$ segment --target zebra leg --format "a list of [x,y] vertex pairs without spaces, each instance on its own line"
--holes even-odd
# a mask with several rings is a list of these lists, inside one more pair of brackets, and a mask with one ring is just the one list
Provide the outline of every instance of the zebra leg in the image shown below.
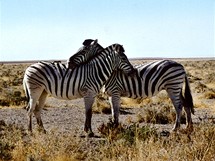
[[120,104],[120,96],[117,94],[113,94],[111,98],[110,96],[109,99],[111,106],[112,116],[114,125],[116,128],[119,124],[119,118]]
[[175,131],[177,131],[180,127],[180,121],[181,117],[182,109],[183,106],[180,104],[176,105],[174,105],[176,112],[176,117],[175,124],[172,130]]
[[111,111],[112,119],[110,120],[112,124],[113,122],[115,124],[116,119],[114,118],[115,114],[113,107],[112,98],[112,97],[107,98],[109,99],[110,107],[111,107]]
[[39,126],[39,131],[41,131],[45,133],[46,133],[46,129],[45,131],[41,117],[41,112],[45,104],[46,99],[48,94],[46,93],[48,92],[43,91],[43,92],[40,97],[39,99],[39,103],[40,104],[36,105],[35,111],[34,109],[34,114],[36,118],[38,126]]
[[188,78],[186,76],[185,81],[185,88],[184,97],[181,93],[181,99],[183,102],[183,104],[186,114],[187,125],[185,130],[187,133],[191,133],[193,130],[193,124],[191,116],[191,113],[194,114],[193,104],[193,100],[192,95],[190,90]]
[[[37,105],[37,102],[41,95],[43,90],[40,89],[42,88],[38,88],[37,91],[33,91],[33,92],[29,90],[29,97],[30,95],[29,103],[27,108],[28,118],[29,120],[28,129],[31,133],[32,131],[32,116],[34,112]],[[30,87],[27,88],[30,89]]]
[[191,116],[191,109],[190,105],[186,103],[186,97],[185,99],[181,93],[181,99],[183,103],[185,112],[186,114],[186,127],[185,131],[188,133],[191,133],[193,130],[193,124]]
[[92,106],[94,102],[94,97],[95,99],[94,95],[90,94],[89,96],[85,96],[84,98],[85,106],[85,118],[86,116],[85,120],[85,124],[84,131],[89,135],[87,136],[92,137],[94,136],[94,132],[93,134],[91,126],[92,110]]
[[28,113],[28,120],[29,118],[28,123],[29,121],[28,126],[28,131],[32,132],[32,115],[35,109],[37,102],[37,100],[31,98],[29,101],[29,107],[27,107]]
[[176,113],[176,118],[174,126],[172,130],[172,131],[176,131],[179,130],[180,126],[180,121],[182,112],[182,108],[183,108],[181,100],[179,94],[180,94],[178,91],[177,95],[175,91],[174,92],[171,90],[167,90],[167,92],[174,106]]
[[193,122],[192,121],[190,108],[186,106],[184,106],[185,111],[186,115],[186,123],[187,123],[186,127],[186,131],[189,133],[191,133],[193,130]]

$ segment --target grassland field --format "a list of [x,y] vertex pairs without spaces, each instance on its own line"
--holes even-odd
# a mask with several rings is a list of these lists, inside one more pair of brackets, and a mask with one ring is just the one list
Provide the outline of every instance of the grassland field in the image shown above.
[[[23,76],[25,69],[33,62],[4,62],[0,63],[0,160],[36,160],[52,161],[87,160],[171,160],[215,160],[215,63],[215,59],[174,59],[185,67],[190,83],[196,113],[192,116],[194,124],[194,133],[187,134],[180,131],[176,133],[170,133],[175,119],[175,114],[172,103],[165,92],[161,92],[152,98],[142,99],[121,98],[120,125],[116,130],[109,126],[110,108],[107,99],[107,95],[99,94],[94,104],[93,109],[92,127],[97,137],[90,138],[86,137],[83,131],[84,119],[84,106],[83,99],[79,99],[67,101],[48,97],[42,115],[47,134],[40,133],[37,129],[35,119],[33,119],[34,129],[33,134],[27,133],[27,114],[23,107],[27,104],[22,85]],[[143,59],[131,59],[131,63],[135,65],[152,61]],[[182,124],[186,121],[182,116]],[[181,128],[184,128],[184,123]]]

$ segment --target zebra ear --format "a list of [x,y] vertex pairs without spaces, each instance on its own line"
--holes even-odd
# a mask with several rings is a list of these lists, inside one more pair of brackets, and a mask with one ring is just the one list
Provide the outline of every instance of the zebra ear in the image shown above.
[[115,48],[116,52],[120,53],[124,53],[125,51],[122,45],[118,44],[115,44]]
[[91,44],[92,45],[94,45],[98,43],[98,39],[94,40]]
[[95,41],[91,39],[86,39],[83,43],[84,46],[88,46],[93,42]]
[[121,46],[119,48],[119,52],[125,52],[125,51],[122,45],[118,45]]

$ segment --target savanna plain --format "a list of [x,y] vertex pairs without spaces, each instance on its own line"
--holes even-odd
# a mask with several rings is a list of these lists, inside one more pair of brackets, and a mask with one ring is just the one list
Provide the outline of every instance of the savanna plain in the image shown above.
[[[27,113],[24,108],[27,104],[22,85],[22,81],[25,69],[32,63],[28,62],[0,63],[0,160],[7,161],[7,160],[22,161],[26,160],[31,161],[64,161],[93,160],[138,161],[142,160],[147,161],[167,160],[192,161],[215,161],[215,63],[215,59],[174,59],[185,67],[190,83],[195,109],[195,115],[192,115],[194,126],[194,131],[189,134],[184,132],[185,124],[185,117],[182,115],[182,126],[180,131],[176,132],[171,132],[175,118],[175,112],[172,104],[165,91],[161,92],[157,95],[151,98],[143,99],[137,99],[121,98],[120,123],[119,127],[113,128],[110,122],[111,115],[110,106],[106,95],[102,93],[98,95],[93,106],[93,110],[92,125],[95,137],[90,138],[85,136],[83,129],[85,114],[83,99],[70,100],[70,101],[56,99],[49,96],[42,112],[42,117],[47,134],[42,133],[37,129],[35,117],[33,120],[33,134],[27,133]],[[131,59],[132,64],[139,64],[153,61],[141,59],[137,60]]]

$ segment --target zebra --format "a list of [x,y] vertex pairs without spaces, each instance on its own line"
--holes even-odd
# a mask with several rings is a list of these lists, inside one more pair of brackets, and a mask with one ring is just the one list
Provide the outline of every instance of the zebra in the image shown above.
[[[162,90],[166,90],[173,104],[176,111],[176,120],[172,131],[177,131],[180,127],[180,119],[183,106],[185,110],[187,122],[187,127],[185,128],[189,131],[193,131],[193,125],[191,115],[191,113],[194,114],[192,94],[191,94],[189,82],[184,67],[180,64],[174,61],[170,60],[159,60],[161,61],[156,61],[146,64],[142,64],[134,67],[136,71],[135,74],[129,76],[120,70],[114,71],[111,76],[105,84],[104,89],[108,95],[112,96],[109,98],[112,112],[113,122],[117,127],[119,120],[120,97],[139,98],[148,98],[156,95]],[[102,51],[103,47],[97,43],[97,51]],[[81,60],[86,61],[93,55],[89,55]],[[186,92],[182,93],[182,87],[185,82],[185,91]],[[94,40],[89,40],[89,42]]]
[[[177,131],[180,127],[180,120],[183,106],[185,111],[186,115],[187,124],[186,129],[187,132],[193,132],[193,124],[191,116],[191,113],[194,114],[194,109],[193,100],[191,92],[188,78],[184,68],[181,64],[171,60],[159,60],[161,61],[156,61],[145,64],[143,64],[133,67],[137,70],[136,75],[131,76],[127,75],[122,71],[118,70],[113,72],[111,76],[105,84],[105,92],[112,97],[109,97],[111,106],[114,124],[118,126],[119,120],[120,97],[139,98],[149,98],[156,95],[162,90],[166,90],[172,102],[176,112],[176,118],[174,126],[172,130]],[[183,86],[185,83],[185,88],[183,93]]]
[[[117,44],[113,44],[105,49],[100,54],[96,55],[90,60],[84,64],[76,67],[72,69],[67,68],[66,65],[59,63],[43,62],[39,62],[32,65],[27,68],[24,75],[23,81],[23,85],[26,95],[28,99],[28,104],[26,108],[28,115],[28,130],[32,133],[32,115],[34,114],[36,118],[38,126],[42,131],[46,132],[44,128],[40,113],[41,113],[41,110],[44,106],[47,95],[49,94],[54,97],[61,99],[65,99],[69,100],[79,98],[84,98],[85,108],[85,121],[84,130],[87,132],[88,136],[93,136],[91,125],[92,111],[92,106],[95,97],[100,90],[100,89],[110,76],[113,71],[119,69],[123,70],[126,74],[131,74],[135,71],[133,67],[128,60],[127,56],[124,53],[124,49],[121,45]],[[91,52],[98,49],[96,47],[98,43],[97,40],[93,40],[90,44],[83,47],[84,48],[78,52],[84,53]],[[117,49],[121,49],[120,51]]]

